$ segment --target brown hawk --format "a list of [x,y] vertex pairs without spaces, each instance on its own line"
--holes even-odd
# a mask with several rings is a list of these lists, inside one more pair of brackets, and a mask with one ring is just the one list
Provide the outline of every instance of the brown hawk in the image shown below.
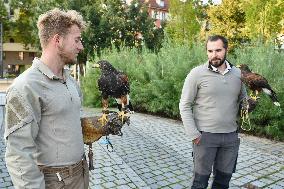
[[275,106],[280,106],[280,104],[277,98],[277,96],[275,92],[274,92],[266,79],[262,76],[260,74],[254,73],[249,69],[248,65],[244,64],[242,64],[238,66],[241,70],[241,78],[242,80],[245,84],[254,94],[254,97],[252,93],[250,96],[255,100],[259,97],[256,96],[261,92],[263,92],[269,96],[273,102]]

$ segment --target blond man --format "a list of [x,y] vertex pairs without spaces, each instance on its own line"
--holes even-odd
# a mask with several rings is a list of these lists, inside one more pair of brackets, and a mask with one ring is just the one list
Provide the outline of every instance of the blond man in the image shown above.
[[57,9],[53,9],[40,16],[38,20],[38,31],[42,49],[42,54],[40,58],[35,58],[31,67],[18,77],[15,80],[7,92],[5,131],[6,145],[7,143],[5,158],[8,170],[15,188],[21,188],[53,189],[57,188],[80,189],[88,188],[89,177],[87,164],[84,155],[84,146],[80,123],[81,94],[76,82],[64,68],[65,65],[75,63],[79,52],[84,49],[81,40],[81,33],[86,25],[82,17],[77,11],[64,11]]

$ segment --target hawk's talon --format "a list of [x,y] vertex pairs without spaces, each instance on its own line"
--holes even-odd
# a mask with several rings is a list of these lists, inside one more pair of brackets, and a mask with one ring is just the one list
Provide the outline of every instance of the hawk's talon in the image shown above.
[[258,98],[257,96],[253,96],[252,99],[256,101]]
[[103,126],[108,122],[107,115],[108,114],[103,113],[103,116],[102,114],[101,118],[98,119],[98,120],[101,124]]
[[129,116],[128,112],[124,111],[120,111],[119,113],[118,111],[118,117],[120,117],[123,124],[124,122],[125,121],[127,120],[127,116],[128,118]]
[[256,95],[254,95],[250,94],[251,99],[253,99],[255,101],[260,98]]

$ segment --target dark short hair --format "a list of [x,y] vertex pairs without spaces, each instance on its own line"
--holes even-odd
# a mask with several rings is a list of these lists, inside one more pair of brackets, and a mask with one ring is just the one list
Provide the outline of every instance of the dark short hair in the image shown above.
[[228,40],[224,37],[220,35],[213,35],[209,36],[206,42],[206,48],[207,50],[207,45],[209,41],[212,42],[210,41],[214,41],[221,40],[223,42],[223,46],[226,50],[228,47]]

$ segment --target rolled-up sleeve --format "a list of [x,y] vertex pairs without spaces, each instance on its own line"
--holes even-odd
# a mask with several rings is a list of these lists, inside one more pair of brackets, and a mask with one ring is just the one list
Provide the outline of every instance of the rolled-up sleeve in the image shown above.
[[[37,122],[36,116],[40,116],[39,107],[35,108],[39,104],[35,101],[31,105],[31,99],[27,99],[24,95],[23,91],[21,91],[14,89],[10,89],[7,94],[6,110],[5,117],[5,133],[4,135],[6,143],[6,150],[5,159],[8,170],[15,188],[39,188],[37,189],[45,188],[44,176],[40,171],[37,165],[36,160],[36,152],[37,152],[35,140],[39,129]],[[32,96],[32,94],[29,94],[25,96]]]
[[192,70],[187,76],[184,83],[180,100],[179,107],[180,113],[185,130],[186,133],[189,137],[192,140],[199,137],[201,135],[197,128],[194,120],[193,109],[195,99],[198,91],[198,87],[197,76],[194,70]]

